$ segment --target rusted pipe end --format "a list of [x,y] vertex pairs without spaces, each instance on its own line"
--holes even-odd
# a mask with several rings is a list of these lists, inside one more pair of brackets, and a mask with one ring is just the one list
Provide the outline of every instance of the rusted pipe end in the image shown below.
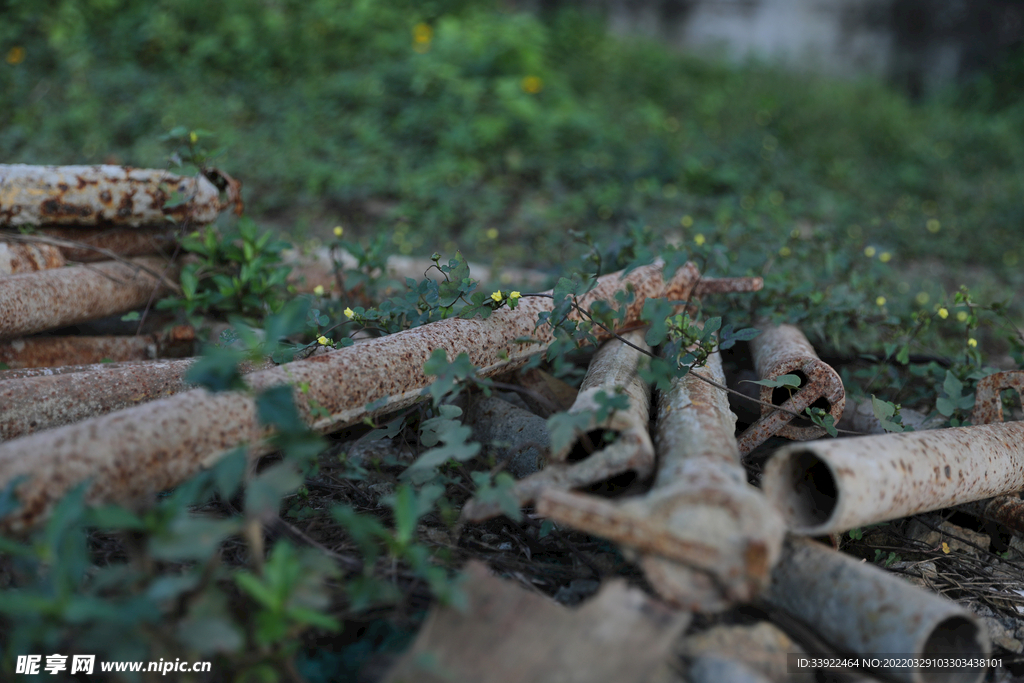
[[839,491],[835,474],[827,462],[808,449],[794,449],[775,453],[766,464],[762,480],[762,488],[766,497],[782,515],[787,527],[795,533],[814,535],[827,532],[821,530],[831,523],[834,514],[839,505]]
[[[795,393],[808,392],[808,407],[820,408],[832,416],[837,423],[842,417],[845,406],[845,394],[841,380],[833,368],[816,358],[793,358],[779,363],[772,368],[769,377],[773,379],[786,374],[793,374],[800,378],[800,386]],[[822,437],[826,433],[824,429],[800,418],[791,418],[794,420],[780,428],[776,435],[798,441],[806,441]],[[790,398],[789,392],[784,388],[761,387],[761,401],[781,405]],[[762,415],[771,412],[772,408],[762,405]]]
[[[987,641],[980,624],[964,616],[951,616],[936,624],[926,640],[921,650],[921,658],[963,659],[967,660],[986,658],[989,653]],[[917,669],[912,674],[912,683],[978,683],[985,676],[986,668],[977,666],[958,669],[945,668]]]
[[[790,536],[785,543],[780,560],[772,572],[771,584],[764,596],[765,601],[803,622],[823,641],[838,651],[878,661],[868,669],[880,679],[910,683],[979,683],[986,671],[984,663],[990,652],[989,640],[982,624],[971,612],[948,599],[917,587],[878,567],[804,538]],[[899,660],[929,658],[945,661],[936,666],[900,666]]]

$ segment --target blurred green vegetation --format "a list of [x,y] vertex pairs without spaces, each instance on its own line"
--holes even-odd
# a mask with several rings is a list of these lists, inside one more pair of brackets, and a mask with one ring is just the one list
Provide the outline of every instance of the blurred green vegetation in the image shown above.
[[783,248],[794,226],[807,238],[820,226],[831,246],[891,253],[893,266],[931,259],[1013,270],[1022,256],[1016,235],[1024,217],[1021,182],[1024,156],[1024,108],[1007,86],[1023,71],[1014,62],[967,90],[918,105],[878,83],[842,83],[791,75],[763,66],[727,67],[676,54],[657,44],[609,38],[599,21],[569,10],[543,18],[505,11],[501,2],[467,0],[352,2],[283,0],[275,3],[117,0],[3,0],[0,69],[0,156],[9,162],[161,164],[160,134],[179,125],[215,131],[229,152],[221,164],[244,181],[250,214],[301,236],[321,234],[342,219],[355,235],[386,230],[401,253],[455,250],[547,265],[565,261],[568,228],[615,234],[632,221],[644,222],[666,236],[757,234],[762,254]]
[[[464,280],[462,257],[445,262],[454,282],[423,283],[368,310],[347,298],[296,298],[281,290],[280,244],[256,224],[348,248],[361,263],[345,280],[385,299],[371,275],[391,249],[406,254],[440,253],[547,268],[577,261],[589,272],[636,264],[654,255],[698,261],[707,274],[763,274],[767,283],[762,295],[710,300],[706,311],[737,327],[767,315],[800,323],[820,348],[871,353],[875,362],[843,368],[848,391],[936,410],[954,425],[967,418],[973,383],[990,372],[987,357],[1024,367],[1024,336],[1014,328],[1021,305],[1000,303],[1021,287],[1024,138],[1024,60],[1015,56],[994,73],[917,105],[879,83],[832,81],[788,74],[757,64],[731,68],[674,53],[657,44],[611,38],[596,19],[569,10],[542,17],[513,13],[484,0],[378,1],[0,0],[0,157],[6,162],[164,164],[166,131],[211,131],[226,153],[214,162],[244,182],[250,219],[184,240],[200,258],[183,277],[184,297],[167,303],[184,315],[221,310],[254,317],[270,342],[302,330],[307,347],[348,343],[359,326],[389,332],[451,314],[449,297],[476,294],[487,307],[486,291]],[[364,610],[405,599],[374,570],[375,563],[406,566],[405,585],[425,585],[433,597],[457,602],[458,590],[416,533],[425,517],[437,528],[453,524],[457,512],[434,481],[419,489],[400,483],[368,513],[347,504],[327,510],[303,485],[323,462],[339,461],[346,482],[367,480],[372,472],[354,459],[310,457],[324,444],[304,430],[286,391],[257,396],[262,422],[278,428],[285,461],[249,479],[239,495],[245,460],[236,453],[139,514],[109,507],[87,512],[79,489],[26,544],[0,538],[0,628],[12,634],[2,655],[36,651],[82,644],[109,658],[210,657],[236,681],[296,680],[295,667],[310,681],[348,680],[374,649],[399,649],[413,634]],[[351,557],[295,550],[280,540],[266,558],[259,526],[270,519],[277,536],[314,517],[351,537]],[[469,459],[474,453],[451,406],[410,417],[440,456]],[[210,349],[193,379],[213,389],[239,387],[237,348]],[[432,358],[449,389],[473,375],[467,360]],[[472,472],[473,490],[497,497],[508,483]],[[471,482],[446,469],[439,483],[464,498]],[[407,426],[405,413],[374,431],[392,437]],[[327,650],[316,643],[342,628],[344,648]],[[236,279],[210,276],[233,264],[248,269]],[[374,463],[371,469],[398,471],[405,463]],[[0,515],[14,503],[0,490]],[[210,519],[185,514],[188,506],[208,512]],[[369,248],[350,241],[376,234]]]

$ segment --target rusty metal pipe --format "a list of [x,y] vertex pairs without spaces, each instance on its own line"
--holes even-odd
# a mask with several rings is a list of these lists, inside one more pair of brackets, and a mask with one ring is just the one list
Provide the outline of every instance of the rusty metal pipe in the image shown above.
[[1024,421],[832,440],[787,446],[773,453],[765,468],[761,485],[766,495],[781,512],[792,532],[810,535],[827,534],[1000,495],[1024,489]]
[[118,362],[187,357],[193,355],[195,344],[195,330],[189,325],[180,325],[163,332],[139,336],[35,336],[0,343],[0,362],[13,370],[60,366],[68,364],[79,365],[94,364],[107,361]]
[[241,213],[240,183],[218,171],[209,171],[212,177],[227,186],[227,199],[222,202],[218,188],[205,176],[184,177],[161,170],[102,165],[90,166],[39,166],[16,164],[0,166],[0,226],[41,225],[120,226],[166,226],[168,222],[202,224],[213,222],[221,210],[233,205],[237,213]]
[[[118,313],[123,313],[145,305],[155,296],[166,290],[165,282],[154,276],[167,270],[165,260],[154,257],[139,257],[129,263],[105,262],[83,266],[54,269],[8,276],[0,278],[0,341]],[[176,277],[176,267],[168,271],[168,276]]]
[[[765,601],[804,622],[840,652],[864,657],[899,658],[982,659],[989,655],[990,645],[983,628],[972,613],[951,601],[916,587],[878,568],[808,540],[790,537],[786,541],[779,561],[772,572],[770,586],[764,596]],[[958,670],[950,668],[893,668],[877,670],[884,678],[909,683],[979,683],[987,668],[975,665]]]
[[[650,406],[650,388],[637,373],[644,354],[619,340],[613,339],[603,344],[592,360],[576,400],[568,412],[573,413],[599,410],[596,395],[601,391],[611,396],[621,391],[629,401],[629,409],[615,411],[599,423],[595,415],[582,431],[593,434],[590,440],[596,444],[609,443],[578,461],[566,462],[572,451],[580,446],[578,438],[550,455],[550,460],[544,469],[518,482],[512,492],[521,507],[533,503],[540,492],[548,488],[573,489],[595,484],[627,472],[634,472],[638,479],[646,479],[654,469],[654,447],[648,433]],[[473,499],[463,509],[462,518],[467,521],[481,521],[503,513],[498,502],[483,503]],[[645,350],[650,350],[644,339],[645,330],[637,330],[621,335],[629,342]]]
[[791,325],[761,326],[761,333],[751,341],[757,373],[762,380],[774,379],[786,374],[795,374],[801,378],[801,386],[787,399],[780,399],[774,388],[761,386],[760,401],[779,405],[781,410],[762,405],[761,409],[762,417],[745,430],[739,439],[740,452],[746,455],[773,435],[801,441],[815,439],[825,435],[825,430],[817,426],[798,426],[790,423],[795,419],[792,413],[802,413],[808,406],[817,405],[832,415],[836,422],[842,418],[845,401],[845,392],[840,377],[832,368],[819,359],[813,347],[799,329]]
[[[194,388],[184,381],[184,376],[195,361],[191,359],[147,361],[132,364],[77,366],[80,371],[5,380],[0,372],[0,442],[105,414]],[[244,363],[239,369],[244,374],[271,367],[269,363],[258,365]]]
[[[252,453],[266,452],[252,394],[240,392],[212,393],[194,390],[0,444],[0,487],[23,473],[30,477],[16,489],[23,506],[0,524],[10,530],[21,530],[43,519],[53,504],[72,487],[90,478],[89,501],[127,502],[175,486],[238,445],[247,442]],[[548,327],[535,328],[540,312],[550,311],[550,298],[525,297],[515,310],[498,309],[487,320],[451,318],[249,375],[247,381],[255,392],[277,385],[303,386],[294,393],[298,409],[308,425],[319,432],[328,432],[415,403],[431,380],[422,369],[434,349],[444,349],[450,359],[465,351],[483,377],[518,366],[547,349],[555,337]],[[600,300],[616,306],[615,295],[632,289],[636,299],[627,307],[627,321],[638,321],[646,297],[688,298],[699,273],[692,263],[681,268],[666,282],[659,263],[635,269],[626,275],[616,273],[600,278],[595,288],[579,299],[585,308]]]
[[0,277],[10,275],[63,267],[66,263],[64,255],[57,248],[50,245],[14,244],[7,242],[0,242]]
[[156,227],[126,228],[122,227],[102,228],[89,228],[74,226],[63,227],[54,226],[40,228],[38,232],[47,237],[62,242],[57,247],[67,260],[77,262],[90,262],[106,260],[113,254],[123,257],[128,257],[172,253],[176,243],[176,230],[165,227]]
[[569,493],[547,490],[538,497],[538,513],[616,541],[642,552],[640,563],[649,581],[665,599],[683,608],[703,612],[718,612],[734,603],[754,599],[767,584],[769,572],[778,557],[784,531],[781,519],[759,492],[747,483],[734,434],[735,416],[730,412],[725,392],[696,377],[695,372],[722,385],[725,381],[718,353],[710,355],[706,367],[673,381],[672,390],[660,396],[655,442],[660,465],[651,491],[643,498],[619,504]]
[[43,376],[50,376],[82,372],[99,372],[107,370],[117,369],[132,365],[147,364],[149,360],[136,360],[130,361],[93,363],[93,364],[50,366],[0,370],[0,382],[11,380]]
[[[996,372],[978,381],[975,392],[975,404],[972,414],[972,423],[976,425],[982,424],[1003,423],[1003,414],[1001,394],[1005,390],[1015,390],[1019,399],[1024,400],[1024,370]],[[978,501],[960,506],[961,510],[982,518],[999,523],[1020,534],[1024,534],[1024,501],[1016,495],[1005,495],[986,500]]]

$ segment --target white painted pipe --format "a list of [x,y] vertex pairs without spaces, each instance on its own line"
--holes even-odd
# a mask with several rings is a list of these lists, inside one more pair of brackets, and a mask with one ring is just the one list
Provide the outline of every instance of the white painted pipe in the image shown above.
[[787,446],[775,452],[766,465],[761,485],[768,499],[781,511],[790,530],[804,535],[822,535],[979,500],[1024,489],[1024,422],[1005,423],[821,441]]

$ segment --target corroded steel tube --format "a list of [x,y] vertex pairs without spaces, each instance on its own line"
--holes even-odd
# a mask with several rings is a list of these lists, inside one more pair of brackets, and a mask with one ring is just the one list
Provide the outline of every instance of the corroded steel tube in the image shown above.
[[125,257],[172,253],[176,242],[175,230],[164,227],[155,227],[127,228],[123,227],[95,228],[53,226],[40,228],[39,232],[45,236],[61,240],[69,244],[57,247],[67,260],[78,262],[92,262],[110,259],[110,253]]
[[719,353],[710,355],[707,365],[674,382],[671,390],[660,397],[655,442],[660,461],[653,489],[646,501],[653,516],[685,538],[704,541],[718,550],[721,560],[710,575],[655,556],[646,556],[641,563],[649,580],[660,593],[676,603],[704,612],[725,610],[734,600],[751,600],[766,586],[770,570],[778,558],[784,531],[784,524],[761,493],[747,482],[734,433],[736,419],[729,407],[727,393],[694,376],[695,372],[721,385],[726,384]]
[[1001,391],[1011,389],[1016,391],[1019,397],[1024,401],[1024,371],[1017,371],[1007,371],[995,373],[979,380],[975,392],[975,404],[972,414],[972,423],[976,425],[1003,422]]
[[140,336],[104,336],[100,337],[78,336],[29,337],[0,343],[0,363],[6,364],[9,369],[20,369],[92,364],[109,361],[118,362],[164,358],[179,358],[194,355],[195,331],[191,326],[181,325],[164,332]]
[[[975,404],[972,414],[972,423],[976,425],[982,424],[1003,423],[1003,416],[1001,394],[1003,390],[1011,389],[1017,392],[1019,398],[1024,401],[1024,371],[1005,371],[990,375],[978,381],[975,392]],[[970,514],[1002,524],[1020,534],[1024,534],[1024,501],[1016,495],[1005,495],[986,500],[976,501],[959,507]]]
[[[645,341],[645,329],[621,334],[628,344],[616,339],[609,340],[598,350],[591,362],[576,399],[568,412],[572,414],[587,412],[592,413],[591,419],[583,429],[584,433],[597,430],[614,433],[615,437],[624,438],[635,449],[643,451],[649,464],[645,469],[644,477],[653,470],[654,448],[647,431],[650,408],[650,387],[637,373],[645,352],[651,352]],[[629,409],[612,411],[603,421],[598,421],[596,413],[602,409],[597,398],[602,393],[610,398],[618,394],[624,395],[629,403]],[[565,462],[578,444],[578,439],[551,453],[552,461]],[[589,457],[598,457],[596,452]]]
[[[646,479],[654,469],[654,447],[648,433],[650,406],[650,388],[637,373],[644,353],[616,339],[605,342],[593,358],[576,400],[568,412],[597,411],[600,407],[595,397],[601,391],[611,397],[620,392],[628,398],[629,409],[613,411],[605,420],[598,422],[595,415],[582,431],[591,434],[590,439],[595,445],[606,443],[605,434],[609,434],[612,440],[607,445],[579,460],[565,462],[572,452],[579,447],[579,439],[575,440],[551,455],[551,460],[543,470],[518,482],[512,493],[522,507],[531,504],[542,490],[553,487],[568,489],[591,485],[631,471],[639,479]],[[479,521],[501,514],[502,510],[497,502],[483,503],[474,499],[463,508],[462,517],[468,521]],[[645,350],[650,350],[644,339],[644,329],[621,335],[629,342]]]
[[790,398],[784,396],[785,390],[762,386],[760,396],[761,401],[778,405],[784,410],[773,409],[765,405],[761,407],[762,416],[741,435],[739,441],[741,453],[747,454],[774,434],[790,439],[804,441],[825,436],[825,430],[817,426],[798,426],[790,423],[795,417],[790,413],[801,413],[809,406],[821,407],[833,416],[837,423],[842,416],[845,403],[845,392],[840,378],[834,370],[819,359],[814,349],[800,330],[792,325],[762,326],[761,333],[751,341],[757,372],[762,380],[774,379],[786,374],[794,374],[801,378],[801,385]]
[[[653,488],[645,497],[620,504],[566,492],[546,490],[538,498],[538,512],[574,527],[609,538],[641,552],[641,564],[650,582],[664,598],[683,608],[704,612],[718,612],[736,602],[753,600],[767,584],[771,567],[777,560],[784,532],[782,521],[761,494],[747,483],[733,434],[735,422],[725,392],[696,377],[694,370],[682,379],[674,380],[671,390],[660,398],[655,443],[660,462]],[[720,384],[725,382],[719,354],[712,354],[699,374]]]
[[[144,364],[151,361],[145,360],[132,360],[134,361],[104,362],[91,364],[50,366],[0,370],[0,382],[11,380],[43,376],[50,376],[82,372],[95,372],[122,368],[126,366]],[[0,344],[0,348],[3,348],[4,344]]]
[[61,267],[65,265],[65,258],[57,248],[49,245],[15,244],[7,242],[0,242],[0,276],[24,273]]
[[240,184],[219,171],[211,171],[212,178],[228,187],[228,199],[222,202],[216,185],[204,176],[184,177],[160,170],[103,165],[89,166],[39,166],[16,164],[0,166],[0,226],[32,225],[127,226],[166,226],[168,219],[177,222],[189,221],[200,224],[212,222],[220,211],[232,204],[240,214]]
[[[127,502],[176,485],[242,443],[259,444],[262,436],[252,395],[240,391],[211,394],[203,390],[192,390],[145,404],[0,444],[0,488],[21,474],[30,477],[16,489],[23,506],[0,525],[16,531],[41,520],[64,492],[90,478],[89,500]],[[422,369],[434,349],[444,349],[450,359],[464,352],[484,377],[519,365],[547,349],[555,337],[549,327],[535,328],[540,313],[550,310],[550,298],[525,297],[515,310],[498,309],[487,320],[451,318],[249,375],[246,381],[256,391],[279,385],[303,386],[293,394],[298,408],[309,427],[324,433],[406,406],[419,400],[430,379]],[[632,289],[636,299],[627,307],[627,321],[638,321],[646,297],[664,296],[673,299],[687,299],[699,274],[691,263],[679,269],[670,281],[664,281],[660,263],[600,278],[595,288],[579,299],[585,309],[599,300],[616,306],[615,294]]]
[[[804,622],[840,652],[867,658],[975,659],[988,657],[990,645],[982,627],[972,613],[953,602],[918,588],[878,568],[806,539],[788,538],[784,546],[780,560],[772,572],[771,583],[764,596],[766,601]],[[985,674],[985,667],[976,665],[959,669],[949,667],[929,668],[916,667],[879,669],[884,678],[911,683],[977,683]]]
[[[152,273],[161,274],[166,270],[166,263],[158,257],[139,257],[127,263],[110,261],[85,266],[54,269],[8,276],[0,278],[0,339],[8,339],[127,311],[146,305],[154,295],[158,295],[166,289],[165,284]],[[167,276],[176,276],[176,268],[171,268]]]
[[1024,421],[832,440],[787,446],[773,453],[765,468],[761,485],[767,497],[782,513],[792,531],[809,535],[827,534],[1000,495],[1024,489]]
[[[307,254],[294,250],[287,250],[284,255],[284,262],[292,267],[288,280],[299,292],[310,293],[319,285],[327,291],[337,290],[338,283],[335,272],[335,260],[342,271],[358,268],[358,259],[345,250],[322,247]],[[526,287],[538,287],[550,282],[553,278],[548,274],[534,269],[512,268],[493,269],[489,266],[470,262],[469,266],[472,278],[484,282],[498,282]],[[443,274],[434,267],[435,263],[431,259],[392,255],[386,259],[386,276],[402,281],[408,277],[418,281],[424,278],[443,280]]]
[[[78,366],[81,371],[6,380],[0,372],[0,442],[37,432],[72,423],[185,391],[194,387],[183,380],[195,359],[180,359],[110,365]],[[272,366],[244,363],[239,370],[244,374]]]

